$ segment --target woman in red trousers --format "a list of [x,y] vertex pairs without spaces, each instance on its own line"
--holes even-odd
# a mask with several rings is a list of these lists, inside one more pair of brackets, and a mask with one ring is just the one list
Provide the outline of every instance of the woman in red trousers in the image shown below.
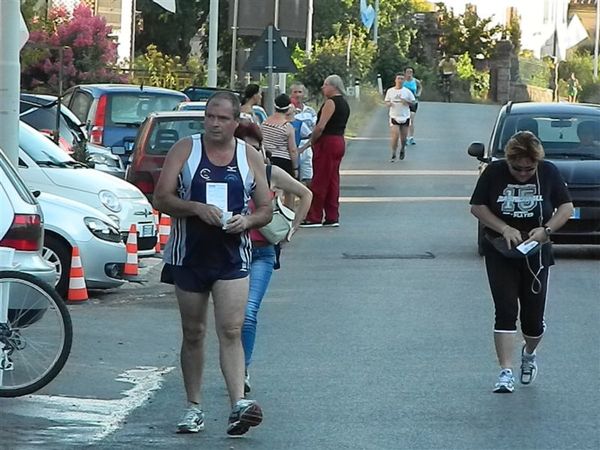
[[339,202],[340,180],[339,170],[342,158],[345,152],[345,144],[344,133],[350,112],[349,106],[344,97],[345,92],[343,82],[339,76],[334,74],[327,77],[323,83],[322,90],[326,100],[319,111],[317,117],[317,125],[313,131],[310,144],[313,150],[313,177],[311,187],[313,198],[311,207],[305,221],[300,226],[305,227],[339,226]]

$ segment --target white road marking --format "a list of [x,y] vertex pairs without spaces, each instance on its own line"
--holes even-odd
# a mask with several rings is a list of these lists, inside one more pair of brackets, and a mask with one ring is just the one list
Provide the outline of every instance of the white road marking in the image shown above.
[[398,203],[421,202],[453,201],[469,202],[470,197],[452,197],[449,196],[445,197],[340,197],[339,201],[342,203],[383,203],[387,202]]
[[100,440],[119,429],[122,423],[133,410],[140,407],[150,399],[154,391],[160,389],[165,375],[174,369],[174,367],[140,367],[123,372],[116,380],[133,384],[133,387],[123,392],[124,398],[111,400],[41,395],[34,395],[16,400],[5,412],[18,415],[35,418],[44,418],[54,422],[60,422],[60,425],[48,429],[52,431],[56,431],[62,441],[72,443],[87,443]]
[[476,170],[340,170],[340,175],[343,176],[478,176],[479,172]]

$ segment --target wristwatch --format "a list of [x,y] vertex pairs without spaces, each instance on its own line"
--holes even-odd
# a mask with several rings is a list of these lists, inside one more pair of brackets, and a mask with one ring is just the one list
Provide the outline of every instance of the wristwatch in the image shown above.
[[546,226],[545,225],[544,229],[546,236],[549,237],[552,233],[552,229],[550,227]]

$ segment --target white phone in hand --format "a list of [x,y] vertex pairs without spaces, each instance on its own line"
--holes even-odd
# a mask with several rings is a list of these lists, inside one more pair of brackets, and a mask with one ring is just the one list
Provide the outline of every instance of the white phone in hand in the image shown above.
[[524,254],[528,254],[532,249],[536,247],[540,243],[537,241],[532,241],[528,243],[522,243],[515,248]]

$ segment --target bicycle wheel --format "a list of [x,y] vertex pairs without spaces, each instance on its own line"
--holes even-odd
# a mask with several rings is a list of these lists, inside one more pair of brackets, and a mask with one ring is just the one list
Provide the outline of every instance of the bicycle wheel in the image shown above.
[[63,301],[52,287],[31,275],[14,271],[0,271],[0,397],[14,397],[26,395],[39,390],[55,378],[64,366],[71,350],[72,340],[72,325],[70,315]]

